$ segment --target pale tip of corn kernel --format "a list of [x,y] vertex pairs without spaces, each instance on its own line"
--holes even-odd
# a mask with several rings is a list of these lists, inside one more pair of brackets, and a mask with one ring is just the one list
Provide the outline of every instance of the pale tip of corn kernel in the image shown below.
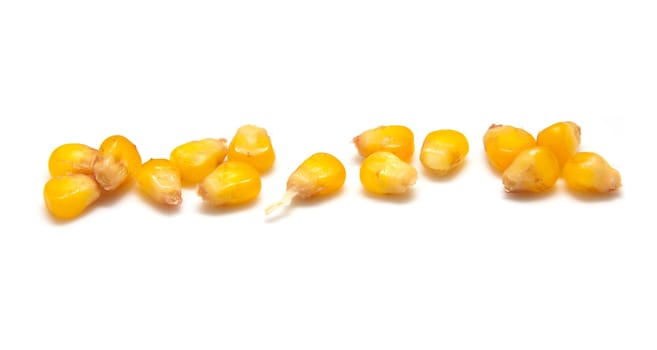
[[182,197],[180,193],[173,193],[164,197],[164,203],[167,205],[173,206],[177,206],[181,204],[182,202]]
[[117,161],[110,157],[98,157],[94,165],[94,177],[104,190],[111,191],[119,187],[126,179],[129,175],[125,163],[122,161]]
[[621,186],[622,188],[622,183],[620,174],[616,169],[612,169],[612,172],[610,178],[608,192],[613,192],[617,191]]
[[280,200],[270,205],[266,208],[265,209],[265,215],[269,215],[280,207],[289,205],[293,199],[297,196],[298,192],[292,190],[288,190],[283,196]]
[[443,150],[433,150],[431,151],[426,151],[421,154],[421,160],[424,166],[432,172],[430,173],[440,176],[446,175],[451,168],[450,160]]

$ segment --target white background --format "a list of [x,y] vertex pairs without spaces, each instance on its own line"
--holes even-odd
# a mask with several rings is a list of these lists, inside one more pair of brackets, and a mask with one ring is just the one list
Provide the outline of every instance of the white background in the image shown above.
[[[3,192],[0,243],[0,349],[653,349],[657,348],[657,241],[654,220],[654,121],[657,92],[656,12],[649,1],[324,1],[108,1],[8,1],[0,3],[0,102]],[[250,123],[268,128],[278,157],[274,169],[263,178],[263,190],[255,204],[235,210],[206,210],[192,188],[187,188],[179,211],[160,211],[133,189],[104,199],[79,219],[64,224],[51,220],[41,198],[50,152],[61,143],[80,142],[97,147],[106,136],[122,133],[136,143],[144,159],[166,156],[178,144],[205,137],[231,137],[238,127]],[[487,165],[480,138],[491,123],[518,125],[533,133],[559,120],[573,120],[582,126],[582,149],[599,152],[624,175],[622,192],[606,199],[574,196],[560,182],[555,190],[542,196],[510,196],[503,193],[499,176]],[[386,200],[365,195],[358,180],[358,161],[351,139],[363,130],[384,124],[405,124],[414,130],[418,149],[427,132],[445,127],[460,130],[469,138],[471,151],[463,168],[442,181],[421,172],[411,196]],[[305,157],[316,151],[331,152],[344,162],[348,173],[344,190],[334,198],[296,205],[268,220],[262,209],[283,194],[287,177]]]

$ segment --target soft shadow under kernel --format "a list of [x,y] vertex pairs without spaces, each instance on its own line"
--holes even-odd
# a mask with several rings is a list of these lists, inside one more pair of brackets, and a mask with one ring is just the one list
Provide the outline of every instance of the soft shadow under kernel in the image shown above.
[[364,156],[363,158],[360,154],[356,153],[351,158],[351,163],[354,165],[358,165],[358,166],[362,165],[362,164],[364,160]]
[[540,192],[516,192],[512,193],[506,192],[502,189],[505,199],[520,202],[531,202],[545,200],[555,195],[557,191],[555,186],[550,189],[546,191]]
[[385,202],[397,204],[404,204],[409,203],[413,201],[415,197],[415,190],[411,188],[408,192],[401,194],[380,195],[371,193],[364,189],[361,189],[361,194],[365,197],[380,202]]
[[124,184],[120,186],[116,189],[111,191],[106,191],[102,190],[101,196],[94,204],[94,206],[103,207],[111,206],[125,197],[125,195],[136,187],[134,181],[129,181]]
[[254,207],[260,202],[260,198],[241,204],[237,205],[223,206],[213,206],[208,203],[204,202],[200,203],[199,208],[200,212],[206,215],[220,216],[233,214],[239,212],[245,211]]
[[566,191],[577,200],[583,202],[604,202],[616,200],[622,197],[622,192],[619,190],[612,192],[603,193],[587,192],[583,192],[574,190],[566,187]]
[[466,158],[459,166],[455,168],[450,170],[447,174],[441,175],[423,166],[422,167],[422,174],[428,179],[433,182],[449,182],[456,178],[460,173],[464,171],[463,169],[468,166],[468,161]]

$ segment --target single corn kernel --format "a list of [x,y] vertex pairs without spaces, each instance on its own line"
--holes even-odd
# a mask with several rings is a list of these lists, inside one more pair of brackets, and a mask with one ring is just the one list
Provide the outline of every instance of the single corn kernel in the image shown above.
[[550,148],[557,158],[561,167],[576,153],[581,141],[581,130],[579,126],[573,122],[567,121],[565,122],[558,122],[544,129],[538,133],[536,141],[538,146],[544,146]]
[[536,145],[534,137],[529,133],[521,128],[505,125],[498,125],[492,124],[483,137],[485,151],[489,160],[493,167],[500,171],[504,171],[508,167],[518,154],[524,150],[532,147]]
[[141,166],[136,175],[136,181],[141,190],[145,193],[157,203],[174,206],[179,205],[182,201],[182,188],[180,172],[173,166],[169,160],[165,159],[150,159]]
[[45,204],[52,215],[60,219],[72,219],[80,215],[94,202],[101,196],[101,189],[94,179],[90,176],[82,174],[72,174],[52,178],[46,183],[43,191]]
[[48,164],[50,174],[54,177],[58,176],[74,174],[85,174],[89,175],[93,174],[93,165],[97,154],[97,150],[84,144],[74,143],[70,143],[59,146],[55,149],[50,156]]
[[552,188],[558,179],[560,174],[560,170],[557,158],[548,147],[535,146],[520,152],[506,169],[502,176],[505,192],[541,192]]
[[420,160],[424,167],[439,175],[444,175],[452,169],[458,166],[462,163],[469,151],[469,145],[465,136],[460,132],[453,130],[436,130],[427,135],[423,143],[420,155]]
[[226,206],[242,204],[253,200],[259,195],[261,188],[261,181],[259,172],[249,164],[240,161],[230,160],[221,164],[206,177],[198,186],[198,194],[208,203],[215,206]]
[[97,181],[103,189],[110,191],[117,188],[128,180],[134,177],[141,164],[141,157],[135,145],[129,140],[123,136],[119,135],[113,135],[104,140],[99,149],[97,158],[94,164],[94,173]]
[[568,187],[577,191],[605,193],[614,192],[622,186],[620,173],[609,164],[604,158],[597,154],[592,152],[580,152],[571,157],[564,165],[562,175]]
[[175,148],[170,155],[170,160],[173,166],[179,170],[182,180],[191,183],[197,183],[204,179],[209,174],[223,161],[227,153],[226,139],[217,139],[207,138],[200,140],[192,141],[181,145]]
[[411,186],[415,184],[417,179],[417,171],[413,166],[405,162],[391,152],[381,151],[373,153],[366,158],[363,162],[360,169],[360,180],[364,188],[368,191],[377,194],[401,194],[407,192]]
[[376,128],[364,131],[364,132],[352,139],[359,153],[362,157],[366,157],[375,152],[382,151],[387,151],[392,153],[404,161],[409,162],[414,152],[414,136],[412,131],[408,127],[397,125],[381,126]]
[[261,173],[265,172],[271,168],[275,160],[275,155],[270,138],[265,129],[252,125],[246,125],[239,128],[230,143],[227,156],[229,160],[235,160],[244,162],[252,166]]
[[343,186],[346,178],[346,171],[344,166],[337,158],[330,154],[320,152],[312,155],[303,162],[289,177],[287,183],[287,190],[282,199],[266,208],[264,214],[269,214],[281,206],[288,205],[295,197],[306,198],[335,193]]

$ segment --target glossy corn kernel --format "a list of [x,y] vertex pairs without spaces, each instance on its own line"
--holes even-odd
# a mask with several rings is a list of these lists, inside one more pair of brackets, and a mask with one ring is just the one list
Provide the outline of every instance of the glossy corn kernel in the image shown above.
[[50,174],[54,177],[59,176],[73,174],[93,174],[93,165],[97,154],[97,150],[84,144],[74,143],[69,143],[57,147],[51,154],[48,164]]
[[136,175],[136,181],[141,190],[157,203],[173,206],[179,205],[182,201],[182,187],[180,173],[167,159],[150,159],[141,166]]
[[317,196],[332,194],[338,191],[344,184],[346,177],[346,171],[343,164],[335,157],[331,154],[319,152],[312,155],[303,162],[289,177],[287,183],[287,190],[282,199],[266,208],[264,213],[268,214],[272,212],[277,208],[284,205],[288,205],[295,197],[306,198]]
[[374,152],[366,158],[363,162],[360,169],[360,180],[364,188],[371,193],[380,194],[401,194],[406,192],[416,183],[417,177],[417,172],[415,168],[402,160],[394,154],[386,151]]
[[235,160],[244,162],[252,166],[261,173],[265,172],[271,168],[275,160],[275,155],[268,132],[263,128],[252,125],[246,125],[239,128],[230,143],[227,156],[229,160]]
[[576,154],[565,163],[562,171],[562,175],[568,187],[576,191],[606,193],[616,191],[622,186],[620,173],[609,164],[604,158],[597,154],[592,152],[581,152]]
[[209,174],[223,161],[227,153],[226,139],[217,139],[207,138],[205,139],[192,141],[181,145],[175,148],[170,155],[170,160],[173,166],[177,168],[183,181],[190,183],[197,183],[204,179]]
[[99,149],[97,158],[94,164],[94,174],[97,181],[103,189],[110,191],[117,188],[128,180],[134,177],[141,164],[141,157],[135,145],[129,140],[123,136],[119,135],[113,135],[104,140]]
[[469,151],[469,145],[465,136],[461,133],[455,130],[444,129],[446,130],[437,130],[432,132],[427,135],[423,143],[420,155],[420,160],[424,167],[439,175],[443,175],[447,173],[452,169],[458,166],[462,163]]
[[353,139],[353,141],[360,155],[366,157],[375,152],[382,151],[387,151],[392,153],[401,159],[407,162],[410,160],[414,152],[414,136],[412,131],[408,127],[397,125],[392,125],[388,126],[380,126],[376,128],[364,131]]
[[505,125],[494,125],[489,127],[483,138],[485,151],[488,158],[493,167],[500,171],[504,171],[521,151],[532,147],[536,145],[534,137],[529,133],[521,128]]
[[552,188],[558,179],[560,174],[560,168],[556,157],[548,147],[535,146],[520,152],[506,169],[502,176],[505,192],[541,192]]
[[243,204],[253,200],[259,195],[261,188],[261,181],[259,172],[249,164],[239,161],[230,160],[221,164],[206,177],[198,186],[198,194],[208,203],[215,206],[226,206]]
[[561,167],[562,165],[576,153],[580,144],[581,136],[581,130],[579,126],[573,122],[568,121],[564,122],[558,122],[544,129],[538,133],[536,141],[538,146],[544,146],[550,148],[557,158]]
[[94,179],[90,176],[82,174],[72,174],[51,178],[45,185],[43,193],[46,206],[52,215],[60,219],[72,219],[80,215],[94,202],[101,196],[101,189]]

